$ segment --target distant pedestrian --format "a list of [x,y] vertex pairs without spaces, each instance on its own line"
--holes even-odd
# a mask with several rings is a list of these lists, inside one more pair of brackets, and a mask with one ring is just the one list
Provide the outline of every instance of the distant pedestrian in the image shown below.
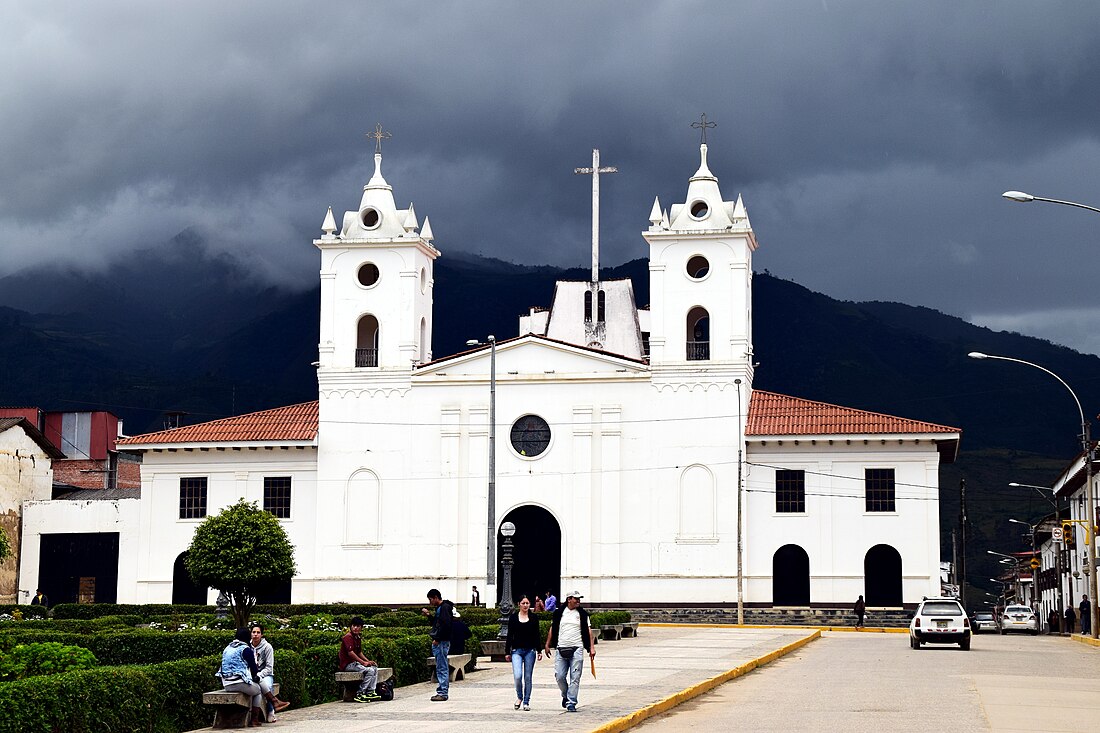
[[1066,607],[1064,612],[1065,628],[1066,633],[1070,634],[1074,634],[1075,617],[1075,613],[1072,605]]
[[48,598],[41,589],[36,589],[36,594],[32,599],[30,605],[36,605],[41,606],[44,608],[48,608]]
[[432,640],[432,649],[436,667],[437,691],[430,701],[447,701],[449,696],[449,668],[448,657],[451,643],[453,619],[453,603],[443,599],[439,590],[432,588],[426,595],[432,608],[422,608],[422,613],[433,618],[433,622],[429,635]]
[[1088,596],[1084,595],[1079,605],[1080,617],[1080,626],[1082,634],[1090,634],[1091,628],[1091,604]]
[[853,607],[853,610],[857,617],[856,628],[861,628],[864,626],[864,622],[866,610],[866,605],[862,593],[858,598]]
[[547,637],[544,650],[547,656],[551,656],[551,648],[556,648],[558,656],[555,662],[555,677],[562,696],[562,705],[568,712],[575,713],[578,700],[579,687],[583,670],[583,654],[579,652],[582,647],[593,661],[596,653],[587,611],[579,606],[582,595],[577,591],[572,591],[566,597],[566,605],[555,612],[550,630]]
[[1060,631],[1060,616],[1058,612],[1055,608],[1052,607],[1048,615],[1048,632],[1052,634],[1059,633]]
[[343,671],[363,672],[363,677],[354,700],[358,703],[367,703],[380,700],[381,696],[376,691],[378,667],[377,663],[365,657],[362,652],[361,634],[363,626],[363,620],[359,617],[352,617],[349,632],[342,637],[338,659],[339,669]]
[[545,612],[551,613],[557,610],[557,599],[551,590],[546,593],[544,604]]
[[511,661],[517,698],[514,709],[522,707],[525,712],[530,710],[533,670],[536,660],[541,660],[543,655],[540,643],[538,615],[530,611],[530,600],[525,595],[519,600],[518,609],[509,616],[505,649],[505,661]]
[[540,597],[536,595],[535,600],[533,611],[537,612],[544,612],[546,609],[543,601]]
[[480,605],[480,594],[476,585],[473,584],[471,594],[471,604],[476,607]]

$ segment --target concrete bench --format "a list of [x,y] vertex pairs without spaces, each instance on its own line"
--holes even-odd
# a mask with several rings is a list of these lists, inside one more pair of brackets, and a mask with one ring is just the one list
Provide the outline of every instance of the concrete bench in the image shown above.
[[[352,702],[356,694],[363,679],[364,673],[357,671],[336,671],[334,680],[342,685],[342,702]],[[388,667],[377,667],[377,682],[382,682],[391,679],[393,675],[393,669]]]
[[633,638],[637,636],[638,622],[622,623],[622,638]]
[[600,626],[601,639],[606,640],[620,640],[623,634],[623,624],[606,624]]
[[[449,677],[451,682],[464,680],[465,672],[465,667],[472,659],[472,654],[461,654],[457,655],[448,655]],[[426,666],[435,667],[435,658],[431,657],[426,659]]]
[[[215,706],[215,716],[212,729],[240,728],[248,725],[251,708],[251,700],[248,695],[238,692],[229,692],[221,689],[203,693],[203,704]],[[279,682],[273,685],[273,692],[278,695],[280,688]]]

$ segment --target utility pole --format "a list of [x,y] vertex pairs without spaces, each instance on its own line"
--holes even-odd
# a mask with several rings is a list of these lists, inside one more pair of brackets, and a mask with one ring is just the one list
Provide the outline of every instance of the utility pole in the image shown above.
[[964,609],[968,609],[967,598],[968,593],[967,584],[966,555],[967,531],[966,491],[966,478],[960,480],[960,523],[961,553],[959,559],[960,597]]
[[952,555],[952,561],[950,577],[950,583],[955,586],[959,586],[958,563],[957,531],[954,527],[951,531]]

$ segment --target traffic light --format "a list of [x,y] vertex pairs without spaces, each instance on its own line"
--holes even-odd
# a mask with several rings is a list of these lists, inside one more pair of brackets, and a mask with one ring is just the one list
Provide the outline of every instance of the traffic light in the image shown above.
[[1066,521],[1062,523],[1063,534],[1064,540],[1063,540],[1065,548],[1073,548],[1075,545],[1075,538],[1074,523]]

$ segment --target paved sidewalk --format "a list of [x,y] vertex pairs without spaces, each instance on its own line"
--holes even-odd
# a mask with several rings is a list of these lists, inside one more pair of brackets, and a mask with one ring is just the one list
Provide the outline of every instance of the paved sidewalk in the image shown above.
[[[701,626],[641,626],[638,638],[600,643],[597,647],[595,680],[586,666],[580,690],[578,712],[572,715],[562,710],[551,659],[536,663],[531,712],[513,710],[515,699],[510,664],[479,661],[479,670],[468,675],[464,681],[451,684],[450,699],[444,703],[429,702],[436,684],[426,683],[397,688],[395,701],[364,704],[334,703],[287,711],[268,730],[290,733],[319,733],[337,730],[343,733],[389,730],[406,732],[473,731],[477,733],[512,733],[518,725],[535,726],[541,731],[592,731],[776,651],[818,633],[807,629],[783,629],[721,628]],[[624,730],[626,724],[622,722],[608,730]]]

